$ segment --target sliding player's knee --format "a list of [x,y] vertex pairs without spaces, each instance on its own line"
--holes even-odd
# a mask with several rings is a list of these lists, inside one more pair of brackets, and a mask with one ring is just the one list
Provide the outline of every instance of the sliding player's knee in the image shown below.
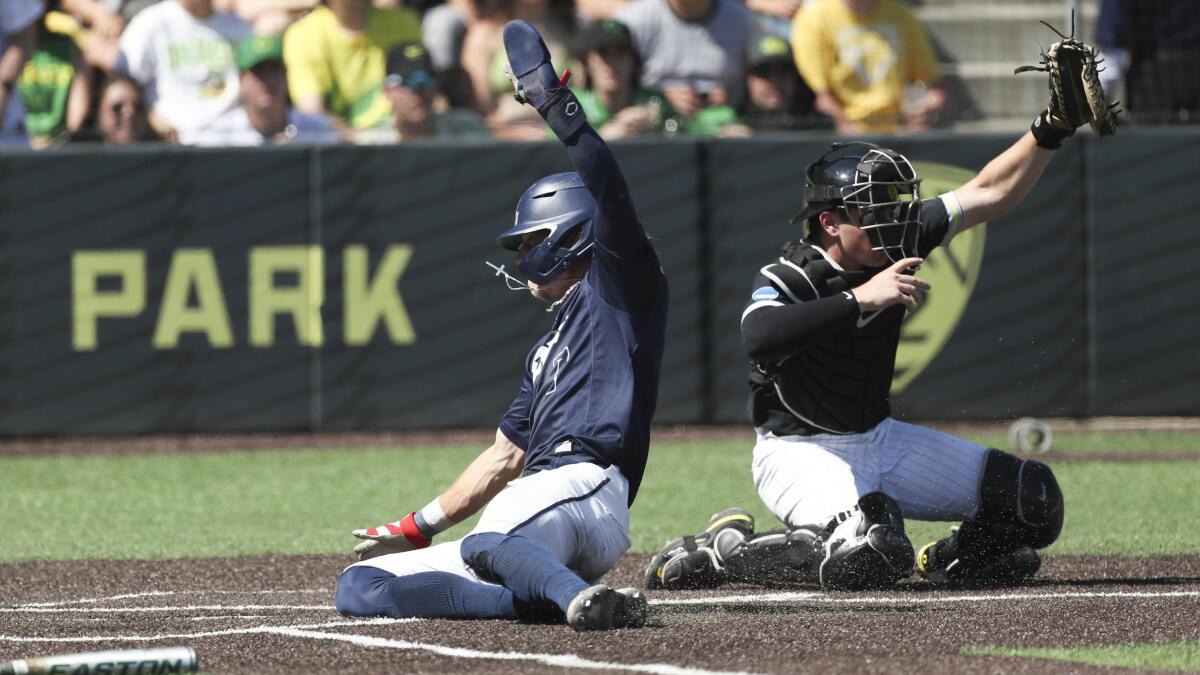
[[491,563],[498,548],[507,539],[508,535],[492,532],[484,532],[470,535],[463,539],[461,546],[461,556],[466,565],[481,579],[493,583],[498,583]]
[[392,577],[395,576],[382,570],[366,566],[349,567],[340,576],[337,582],[335,596],[335,607],[342,615],[355,617],[378,616],[384,613],[377,603],[373,603],[381,577]]
[[1062,492],[1050,467],[1038,461],[1022,459],[998,450],[989,450],[980,489],[980,510],[975,519],[982,522],[1011,528],[1019,543],[1035,548],[1044,548],[1054,542],[1061,532],[1064,513],[1064,502]]

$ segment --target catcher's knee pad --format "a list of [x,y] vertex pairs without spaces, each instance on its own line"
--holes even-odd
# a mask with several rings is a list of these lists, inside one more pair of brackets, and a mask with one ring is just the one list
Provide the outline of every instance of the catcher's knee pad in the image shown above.
[[508,536],[503,533],[484,533],[472,534],[463,539],[460,549],[460,554],[465,563],[480,579],[492,583],[499,583],[491,569],[490,562],[491,555]]
[[1061,532],[1064,514],[1064,505],[1062,492],[1050,467],[1038,461],[1022,459],[995,449],[989,450],[980,487],[980,510],[974,519],[990,526],[994,530],[1008,530],[1013,545],[1026,545],[1036,549],[1046,547],[1055,541]]
[[911,574],[914,563],[913,548],[905,532],[900,508],[894,499],[881,492],[873,492],[861,497],[848,516],[835,523],[824,544],[825,555],[819,566],[819,580],[822,588],[854,590],[887,587]]

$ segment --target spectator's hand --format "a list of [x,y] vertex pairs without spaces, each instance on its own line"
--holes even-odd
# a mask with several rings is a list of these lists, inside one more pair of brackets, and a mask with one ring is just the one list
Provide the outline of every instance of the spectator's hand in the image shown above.
[[664,87],[663,93],[672,107],[684,117],[692,117],[703,105],[701,94],[691,87],[680,85]]
[[785,19],[792,19],[796,12],[800,9],[803,4],[803,0],[747,0],[746,4],[749,9],[754,12],[779,17]]
[[601,129],[601,135],[607,139],[616,139],[636,136],[656,131],[662,122],[661,115],[645,105],[627,106],[614,115]]
[[91,31],[101,38],[112,41],[117,41],[125,28],[126,23],[122,17],[117,13],[105,10],[97,13],[94,21],[91,26]]
[[94,32],[87,32],[83,38],[80,50],[84,60],[88,65],[98,68],[110,73],[115,70],[120,55],[118,41],[103,37]]
[[911,131],[922,131],[933,127],[938,121],[946,102],[944,91],[938,88],[929,90],[922,98],[906,111],[906,128]]

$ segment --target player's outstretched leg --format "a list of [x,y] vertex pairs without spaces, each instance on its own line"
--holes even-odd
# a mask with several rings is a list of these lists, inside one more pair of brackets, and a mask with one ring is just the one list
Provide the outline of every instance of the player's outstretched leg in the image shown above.
[[645,588],[691,589],[715,587],[724,581],[726,577],[720,551],[731,551],[754,533],[754,517],[748,512],[739,508],[730,508],[712,515],[705,527],[700,533],[669,541],[651,561],[646,570],[644,580]]
[[1026,460],[995,449],[989,450],[980,487],[980,508],[976,515],[955,528],[951,536],[925,545],[918,555],[917,572],[931,582],[968,587],[1003,586],[1017,584],[1034,575],[1040,567],[1040,558],[1036,551],[1053,543],[1061,532],[1064,510],[1063,497],[1053,472],[1044,463]]
[[567,567],[547,548],[523,536],[494,533],[477,533],[464,538],[461,551],[463,560],[483,580],[499,584],[510,590],[517,601],[517,606],[536,611],[550,605],[557,607],[574,630],[605,630],[614,628],[639,627],[645,623],[648,603],[638,589],[613,590],[604,585],[590,585]]
[[514,618],[518,616],[517,605],[511,591],[501,586],[482,583],[447,572],[424,572],[399,576],[385,570],[368,566],[352,566],[343,572],[337,581],[335,607],[342,615],[358,617],[423,618]]

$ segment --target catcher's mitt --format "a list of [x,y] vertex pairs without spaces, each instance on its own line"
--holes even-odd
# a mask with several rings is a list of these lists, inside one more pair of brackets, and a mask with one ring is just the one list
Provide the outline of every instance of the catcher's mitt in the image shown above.
[[1098,67],[1097,52],[1093,47],[1074,39],[1074,22],[1072,16],[1072,32],[1070,36],[1064,35],[1048,23],[1041,22],[1062,38],[1041,53],[1041,65],[1023,66],[1014,70],[1015,75],[1029,70],[1049,73],[1050,102],[1048,112],[1054,117],[1070,125],[1074,129],[1089,123],[1100,137],[1115,134],[1117,125],[1118,102],[1108,103],[1098,77]]

